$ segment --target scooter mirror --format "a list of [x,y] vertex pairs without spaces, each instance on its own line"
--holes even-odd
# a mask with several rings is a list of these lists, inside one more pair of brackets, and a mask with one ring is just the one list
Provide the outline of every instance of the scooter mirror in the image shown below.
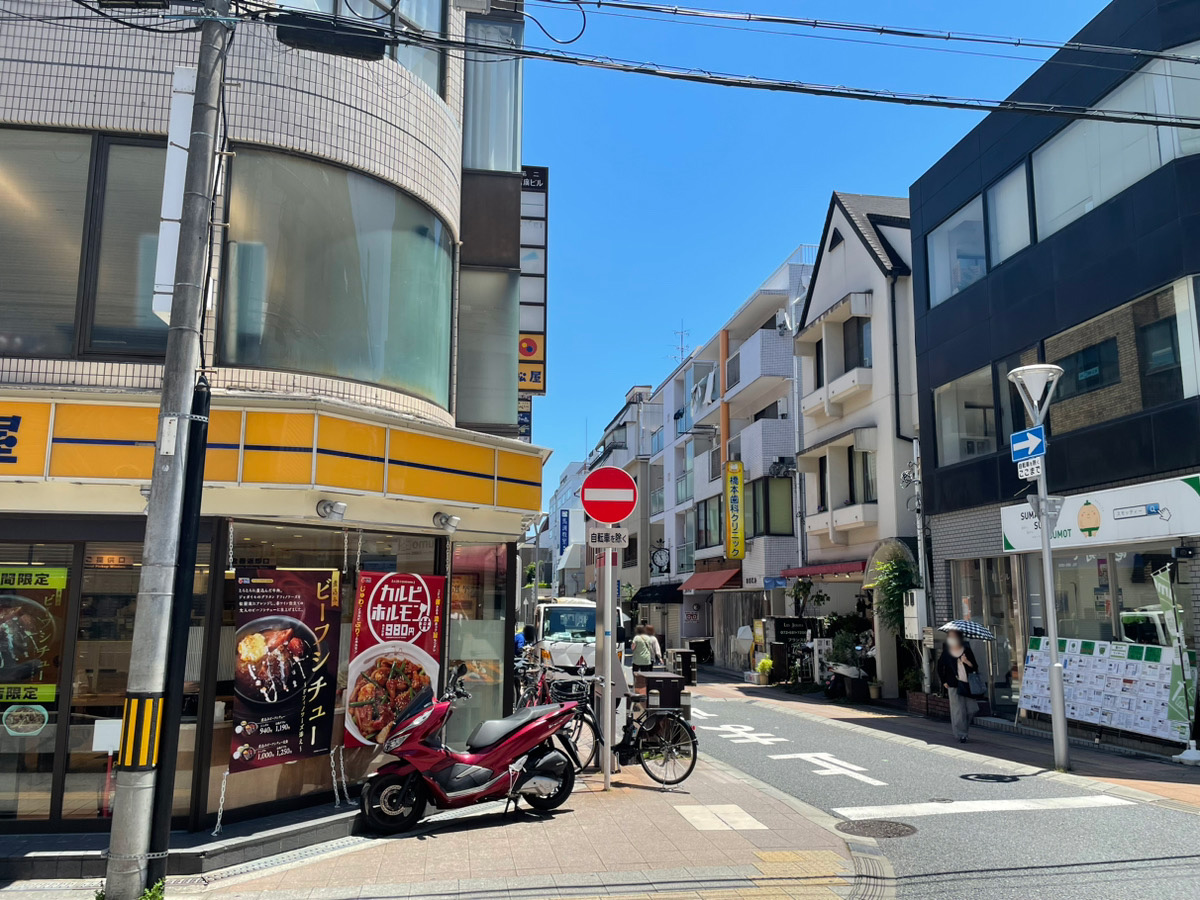
[[461,663],[457,668],[456,673],[457,677],[460,678],[464,677],[468,672],[468,668],[465,663]]

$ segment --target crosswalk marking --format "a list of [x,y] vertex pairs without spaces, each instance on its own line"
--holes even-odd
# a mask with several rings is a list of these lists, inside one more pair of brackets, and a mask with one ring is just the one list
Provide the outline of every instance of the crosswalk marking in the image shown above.
[[905,818],[940,815],[985,812],[1028,811],[1097,808],[1131,805],[1135,802],[1106,794],[1088,796],[1014,800],[986,800],[942,802],[923,802],[907,804],[838,808],[831,811],[849,820],[889,818]]
[[767,830],[767,826],[752,817],[737,805],[678,805],[674,807],[696,830],[707,831],[736,830],[740,831],[753,830]]

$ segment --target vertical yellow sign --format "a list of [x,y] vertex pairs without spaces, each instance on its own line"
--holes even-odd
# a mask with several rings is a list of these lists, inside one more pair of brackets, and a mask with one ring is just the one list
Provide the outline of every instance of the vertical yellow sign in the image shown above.
[[726,464],[725,477],[726,532],[725,541],[725,557],[731,560],[741,560],[745,558],[744,515],[743,493],[744,485],[744,467],[742,461],[731,461]]

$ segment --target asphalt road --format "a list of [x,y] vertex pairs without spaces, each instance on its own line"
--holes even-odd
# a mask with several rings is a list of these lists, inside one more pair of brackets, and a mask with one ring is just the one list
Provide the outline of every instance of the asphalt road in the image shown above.
[[[1045,777],[1013,775],[1008,765],[979,755],[968,758],[936,752],[923,744],[905,744],[865,729],[852,729],[796,715],[765,703],[698,698],[692,708],[701,750],[809,804],[848,820],[884,819],[917,827],[914,835],[880,840],[880,848],[893,864],[901,900],[1030,900],[1047,897],[1056,900],[1200,900],[1200,816],[1102,794]],[[806,753],[807,758],[771,758]]]

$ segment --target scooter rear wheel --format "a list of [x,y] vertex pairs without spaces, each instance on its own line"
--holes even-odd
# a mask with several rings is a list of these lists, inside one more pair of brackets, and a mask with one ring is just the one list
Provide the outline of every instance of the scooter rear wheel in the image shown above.
[[554,793],[543,797],[535,796],[526,796],[522,798],[533,808],[542,811],[549,811],[557,808],[565,802],[572,792],[575,781],[575,771],[572,765],[568,765],[563,768],[562,779],[558,788]]
[[425,783],[418,775],[411,773],[407,775],[382,775],[369,780],[364,786],[360,801],[363,814],[372,827],[383,833],[398,833],[409,829],[419,821],[424,814],[427,799]]

